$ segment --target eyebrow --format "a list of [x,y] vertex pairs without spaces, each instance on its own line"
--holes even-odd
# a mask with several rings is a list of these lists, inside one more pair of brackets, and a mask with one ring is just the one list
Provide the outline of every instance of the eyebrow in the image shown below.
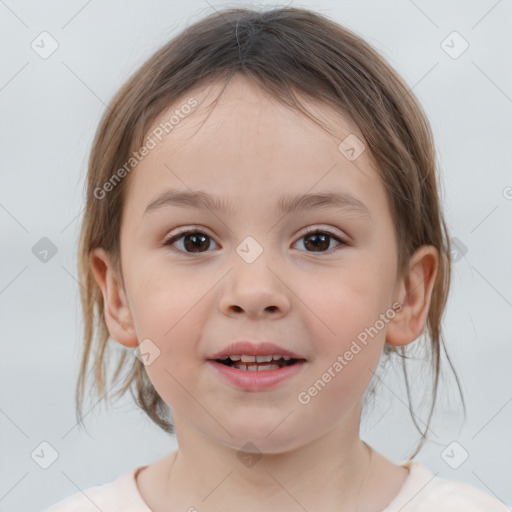
[[[365,204],[347,192],[332,192],[309,193],[302,195],[282,195],[277,202],[277,208],[281,214],[295,213],[302,210],[333,208],[352,211],[358,215],[372,220],[369,210]],[[230,202],[225,198],[209,194],[202,191],[183,191],[171,189],[159,195],[147,205],[144,214],[167,206],[190,207],[215,211],[229,215],[233,215],[237,213]]]

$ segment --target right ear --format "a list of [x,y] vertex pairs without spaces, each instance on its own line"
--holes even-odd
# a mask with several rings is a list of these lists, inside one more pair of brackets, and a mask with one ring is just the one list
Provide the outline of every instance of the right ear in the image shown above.
[[96,281],[103,295],[105,320],[111,337],[126,347],[134,347],[138,345],[138,342],[134,327],[132,315],[127,302],[124,288],[113,266],[110,254],[102,248],[94,248],[89,255],[89,263]]

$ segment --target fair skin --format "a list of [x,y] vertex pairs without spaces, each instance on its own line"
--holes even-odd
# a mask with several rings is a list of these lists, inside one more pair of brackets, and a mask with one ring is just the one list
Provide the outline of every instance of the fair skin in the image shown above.
[[[363,395],[377,366],[385,343],[403,346],[416,340],[424,328],[438,263],[438,253],[432,246],[423,246],[412,256],[406,276],[397,275],[396,238],[385,190],[366,150],[352,163],[337,148],[347,134],[360,132],[328,106],[302,98],[310,110],[337,130],[336,138],[296,111],[278,103],[240,76],[234,78],[209,116],[206,107],[221,91],[219,84],[198,88],[186,96],[198,98],[199,106],[150,152],[130,175],[120,233],[122,274],[110,264],[110,255],[100,248],[91,253],[90,263],[106,304],[106,321],[112,338],[130,349],[148,337],[160,350],[160,355],[145,369],[155,388],[172,410],[179,449],[140,471],[136,484],[151,510],[250,511],[381,511],[392,501],[408,476],[408,470],[372,451],[371,463],[359,433]],[[271,390],[256,392],[241,390],[219,378],[207,362],[207,357],[237,339],[268,340],[300,354],[307,360],[300,372]],[[353,340],[397,302],[403,306],[376,336],[306,405],[297,400],[298,393],[308,389],[349,348]],[[280,196],[333,191],[347,192],[367,206],[369,216],[354,210],[326,207],[283,214],[276,208]],[[236,214],[171,204],[143,213],[153,198],[169,189],[201,191],[226,198]],[[249,235],[264,249],[256,260],[248,264],[235,249]],[[247,468],[236,454],[249,441],[263,454],[257,463]],[[183,227],[208,236],[203,244],[182,238],[167,246],[163,243]],[[306,236],[304,228],[318,228],[346,241],[346,246],[331,236],[315,250],[315,235]]]

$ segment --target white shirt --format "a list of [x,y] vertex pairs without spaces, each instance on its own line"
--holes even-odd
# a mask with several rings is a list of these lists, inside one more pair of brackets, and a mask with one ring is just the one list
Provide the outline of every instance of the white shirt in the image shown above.
[[[392,501],[382,512],[511,512],[508,508],[499,500],[474,487],[467,484],[434,476],[425,466],[418,462],[409,461],[401,466],[409,469],[410,473],[399,492]],[[102,485],[92,487],[82,492],[75,493],[60,501],[43,512],[105,512],[152,512],[143,499],[138,489],[135,478],[136,473],[147,466],[139,466],[125,473],[112,482]]]

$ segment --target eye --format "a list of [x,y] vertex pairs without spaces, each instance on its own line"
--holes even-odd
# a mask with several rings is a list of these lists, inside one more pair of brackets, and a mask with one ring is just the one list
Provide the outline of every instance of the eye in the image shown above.
[[307,252],[328,252],[328,250],[322,250],[323,248],[328,249],[330,245],[331,238],[340,243],[333,250],[340,245],[348,245],[344,239],[327,230],[319,228],[314,228],[316,229],[308,230],[306,234],[302,236],[299,240],[307,239],[305,243],[303,242],[304,247],[308,247],[313,250]]
[[[164,242],[163,246],[172,246],[178,242],[182,242],[182,246],[176,250],[187,253],[196,253],[207,252],[213,240],[210,236],[196,229],[190,229],[174,235]],[[305,243],[303,243],[304,247],[309,248],[308,252],[328,252],[332,238],[340,245],[348,245],[344,239],[327,230],[319,228],[315,228],[306,232],[299,240],[307,239]]]
[[182,252],[189,253],[199,253],[203,252],[210,247],[210,243],[213,239],[208,235],[196,229],[190,229],[192,230],[183,231],[173,236],[164,242],[164,246],[170,245],[183,240],[183,246],[185,250],[181,249],[177,249]]

